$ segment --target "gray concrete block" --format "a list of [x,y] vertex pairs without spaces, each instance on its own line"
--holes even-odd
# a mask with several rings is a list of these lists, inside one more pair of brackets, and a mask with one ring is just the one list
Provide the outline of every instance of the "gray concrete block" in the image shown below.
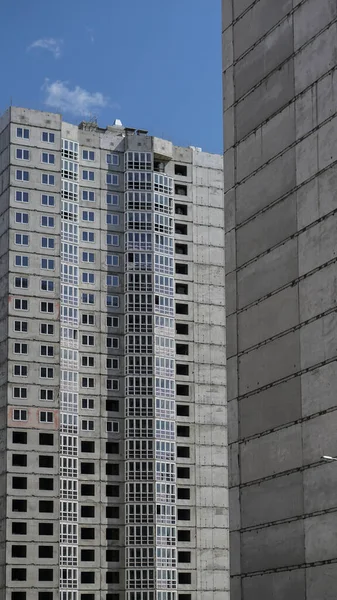
[[241,493],[241,502],[242,528],[251,527],[279,520],[286,520],[302,514],[303,508],[303,486],[302,473],[295,473],[284,477],[280,477],[247,487],[242,488]]
[[232,0],[222,0],[222,31],[223,31],[232,23],[233,19],[233,11]]
[[[235,91],[237,100],[246,93],[260,81],[292,55],[293,51],[293,28],[291,19],[286,19],[279,24],[279,26],[274,29],[256,46],[237,63],[234,68],[235,80]],[[228,55],[228,48],[227,36],[223,36],[226,45],[225,49]]]
[[317,147],[318,133],[314,132],[296,145],[296,184],[300,185],[315,175],[318,170],[318,149]]
[[336,256],[337,240],[337,214],[328,217],[323,223],[317,224],[300,234],[298,239],[299,267],[299,275],[307,273],[332,259]]
[[239,487],[234,487],[229,490],[229,526],[231,531],[239,530],[241,527],[241,518],[240,495],[240,491]]
[[326,600],[335,600],[336,596],[337,582],[337,564],[328,564],[326,565],[322,565],[309,568],[306,571],[306,592],[307,590],[306,600],[317,600],[318,598]]
[[[303,479],[304,511],[306,514],[336,508],[337,504],[336,493],[336,462],[323,462],[319,465],[303,471]],[[323,451],[330,454],[329,449],[334,441],[326,439],[326,444],[327,450]]]
[[[237,141],[241,139],[278,111],[286,104],[291,101],[294,93],[294,78],[293,61],[287,61],[280,69],[273,73],[262,82],[258,87],[242,100],[239,103],[236,108]],[[247,31],[242,35],[246,37]],[[271,0],[264,0],[268,2]]]
[[332,166],[313,180],[306,184],[297,191],[298,217],[298,228],[299,230],[335,209],[337,201],[337,166]]
[[294,23],[294,45],[296,50],[314,36],[337,16],[337,6],[335,2],[331,0],[321,0],[318,4],[316,0],[307,0],[295,11],[293,19]]
[[296,521],[294,522],[272,526],[243,533],[241,540],[242,564],[242,570],[246,572],[251,572],[285,567],[304,563],[304,534],[302,521]]
[[233,5],[233,9],[234,19],[236,19],[252,4],[254,0],[234,0]]
[[293,239],[288,241],[283,245],[276,248],[239,271],[237,277],[238,308],[243,308],[249,304],[287,284],[291,283],[298,275],[297,240]]
[[337,440],[335,434],[337,423],[337,410],[326,414],[318,416],[303,423],[302,429],[303,443],[303,460],[304,464],[310,464],[321,460],[322,455],[328,455],[337,456]]
[[240,434],[242,438],[258,433],[295,421],[301,417],[301,385],[300,378],[297,377],[290,380],[270,388],[264,391],[242,399],[239,404]]
[[[270,573],[243,579],[243,600],[307,600],[306,593],[305,578],[305,574],[304,570],[293,570],[288,572]],[[318,595],[311,600],[317,600],[322,596]]]
[[311,371],[302,375],[301,379],[302,397],[302,413],[304,417],[336,406],[337,372],[337,361],[333,362]]
[[227,360],[227,398],[228,402],[234,398],[236,398],[238,393],[238,376],[237,357],[234,357]]
[[335,22],[328,29],[315,38],[300,51],[294,58],[295,88],[295,94],[298,94],[313,83],[335,65],[335,58],[337,46],[337,27]]
[[241,356],[238,363],[239,381],[239,395],[242,395],[296,373],[299,369],[301,360],[300,353],[300,335],[298,331],[288,333],[284,336],[257,348]]
[[305,539],[305,558],[308,563],[336,559],[337,559],[336,532],[337,524],[337,513],[334,512],[308,518],[304,520]]
[[260,438],[255,438],[240,445],[241,465],[241,481],[244,483],[271,476],[275,474],[297,468],[302,465],[302,444],[301,429],[300,425],[294,425],[287,428],[271,433]]
[[228,316],[226,323],[227,323],[226,338],[226,345],[227,357],[229,358],[237,354],[237,318],[236,313],[232,315]]
[[299,292],[300,317],[302,321],[310,319],[334,307],[336,303],[337,271],[337,266],[333,263],[321,270],[317,271],[310,276],[299,282],[298,288]]
[[301,361],[301,369],[303,369],[314,366],[319,363],[337,357],[336,339],[335,334],[337,323],[337,313],[332,313],[321,318],[302,327],[300,331]]
[[224,220],[225,232],[230,231],[235,225],[235,203],[236,197],[234,189],[227,192],[224,196],[224,205],[225,211]]
[[229,402],[227,406],[228,416],[228,443],[231,443],[239,439],[239,430],[238,403],[237,399],[234,399]]
[[229,537],[230,541],[230,572],[231,576],[241,573],[241,545],[240,532],[231,532]]
[[298,298],[298,289],[296,285],[285,289],[238,314],[238,330],[239,350],[240,352],[265,340],[291,328],[298,324],[299,307]]
[[225,292],[226,310],[227,316],[235,312],[237,304],[237,292],[236,294],[237,286],[237,276],[236,271],[226,275],[225,282]]
[[295,150],[292,148],[259,171],[237,188],[237,211],[236,216],[237,224],[241,223],[284,195],[292,190],[296,183],[296,173]]

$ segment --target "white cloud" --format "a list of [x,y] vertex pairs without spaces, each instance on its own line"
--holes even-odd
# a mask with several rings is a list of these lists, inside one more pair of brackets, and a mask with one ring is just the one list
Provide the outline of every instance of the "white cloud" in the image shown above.
[[42,88],[46,93],[45,104],[55,109],[76,115],[83,116],[88,116],[95,110],[108,106],[108,98],[99,92],[91,93],[77,86],[72,89],[68,87],[67,82],[58,81],[50,82],[47,78]]
[[63,39],[45,38],[44,39],[40,39],[33,42],[28,48],[28,50],[30,50],[34,48],[41,48],[45,49],[49,51],[53,54],[56,59],[60,57],[61,55],[61,48],[63,43]]

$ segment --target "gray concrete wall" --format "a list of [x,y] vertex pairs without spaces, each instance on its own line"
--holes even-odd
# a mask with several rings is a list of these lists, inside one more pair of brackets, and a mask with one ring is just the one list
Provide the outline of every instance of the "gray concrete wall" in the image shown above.
[[337,510],[336,486],[337,466],[321,462],[322,454],[337,454],[336,424],[337,418],[336,379],[337,375],[336,318],[336,166],[337,6],[330,0],[222,0],[225,167],[226,274],[229,455],[232,600],[259,600],[263,598],[303,600],[334,597],[337,577],[337,547],[333,540]]

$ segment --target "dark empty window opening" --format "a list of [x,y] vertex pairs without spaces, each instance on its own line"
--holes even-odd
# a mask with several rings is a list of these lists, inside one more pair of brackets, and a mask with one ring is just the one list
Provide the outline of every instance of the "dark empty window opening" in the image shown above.
[[177,467],[177,478],[182,479],[189,479],[190,477],[190,468],[188,467]]
[[54,488],[54,480],[51,478],[39,478],[39,490],[50,491],[52,491]]
[[188,212],[188,209],[187,204],[182,204],[176,203],[175,206],[175,214],[187,216]]
[[178,583],[184,585],[190,585],[191,583],[191,573],[181,572],[179,573],[178,574]]
[[178,596],[178,600],[192,600],[192,595],[189,593],[179,593]]
[[119,562],[120,558],[119,551],[120,550],[110,549],[106,551],[106,561],[109,562]]
[[95,507],[90,505],[82,505],[81,508],[81,517],[84,518],[94,518],[95,516]]
[[189,405],[185,404],[177,404],[176,407],[176,412],[177,416],[181,416],[188,417],[190,414]]
[[187,224],[179,223],[175,223],[175,234],[178,235],[187,235],[188,233],[188,228]]
[[189,426],[178,425],[177,428],[177,436],[180,437],[189,437],[190,435],[190,430]]
[[96,464],[92,463],[81,462],[81,474],[94,474],[95,472],[95,465]]
[[187,364],[181,364],[177,363],[176,366],[176,373],[177,375],[188,376],[189,374],[189,365]]
[[175,163],[174,167],[174,171],[175,175],[183,176],[187,176],[187,166],[185,165]]
[[189,385],[177,384],[176,389],[176,391],[177,395],[182,396],[189,396]]
[[95,494],[95,485],[93,484],[81,484],[81,495],[84,496],[94,496]]
[[11,600],[26,600],[26,592],[24,591],[15,591],[11,592]]
[[177,274],[186,275],[188,275],[188,264],[182,263],[175,263],[175,270]]
[[27,500],[25,499],[13,499],[12,502],[12,511],[15,512],[26,512],[27,510]]
[[45,455],[40,455],[39,458],[39,467],[42,468],[53,468],[54,464],[54,458],[53,456]]
[[106,473],[107,475],[118,476],[119,474],[119,464],[117,463],[107,463],[106,466]]
[[106,453],[109,454],[119,454],[119,444],[115,442],[107,442],[106,445]]
[[162,161],[154,159],[154,171],[156,172],[165,173],[165,165]]
[[177,457],[182,458],[190,458],[190,449],[189,447],[181,446],[177,446]]
[[181,508],[177,510],[178,520],[190,521],[190,509],[183,509]]
[[40,591],[38,594],[38,600],[53,600],[54,596],[52,591]]
[[26,569],[24,568],[12,568],[11,573],[11,577],[12,581],[26,581]]
[[184,488],[178,487],[177,490],[177,498],[183,500],[189,500],[190,498],[190,488]]
[[81,452],[86,453],[94,453],[95,451],[95,442],[93,441],[81,441]]
[[106,401],[106,411],[109,412],[118,412],[119,410],[119,401],[117,400],[113,400],[109,399],[107,400]]
[[118,541],[119,539],[119,529],[117,528],[107,528],[106,531],[106,539],[109,540],[114,540]]
[[12,440],[13,444],[27,444],[27,432],[19,431],[13,431],[12,436]]
[[84,540],[91,540],[95,539],[95,529],[93,528],[81,527],[81,539]]
[[13,466],[17,466],[26,467],[27,465],[27,454],[13,454],[12,457],[12,464]]
[[44,535],[48,536],[53,535],[53,523],[41,523],[43,522],[39,523],[39,535],[45,536]]
[[13,523],[12,521],[12,534],[15,535],[26,535],[27,531],[27,523],[25,522],[18,522],[14,521]]
[[54,506],[53,501],[44,500],[40,500],[39,503],[39,512],[44,513],[52,513],[54,509]]
[[183,355],[188,355],[189,353],[189,348],[188,344],[183,344],[177,343],[176,346],[176,354]]
[[47,433],[40,433],[39,436],[39,444],[42,445],[47,445],[52,446],[54,443],[54,438],[53,434]]
[[39,569],[38,572],[38,580],[41,581],[53,581],[53,569]]
[[117,485],[106,485],[106,496],[111,497],[119,497],[119,486]]
[[48,558],[53,558],[53,546],[39,546],[38,549],[38,557],[41,558],[50,559]]
[[13,545],[12,548],[12,552],[11,554],[13,558],[25,558],[27,555],[27,547],[24,545]]
[[188,304],[178,303],[177,302],[175,306],[176,310],[176,314],[181,314],[188,315],[189,311],[189,309]]
[[15,489],[27,489],[27,477],[19,477],[15,476],[13,477],[12,478],[12,488]]
[[81,583],[83,583],[90,584],[95,583],[95,572],[88,572],[82,571],[81,574]]
[[109,584],[118,584],[119,582],[119,572],[117,571],[108,571],[106,574],[106,583]]
[[189,542],[191,538],[191,534],[190,530],[185,529],[183,530],[178,530],[177,533],[177,537],[178,541],[185,542]]
[[188,295],[188,285],[183,283],[176,283],[176,287],[175,285],[176,290],[176,294],[187,295]]
[[81,561],[87,562],[90,561],[94,561],[95,559],[95,550],[93,549],[82,549],[81,552]]
[[91,593],[81,593],[81,600],[95,600],[95,594]]
[[[189,331],[189,327],[188,324],[184,323],[181,323],[177,322],[176,325],[176,334],[181,335],[188,335]],[[182,306],[187,306],[188,308],[188,305],[184,305]]]
[[187,244],[177,243],[175,245],[175,250],[176,254],[185,255],[189,254],[188,253],[188,246]]
[[175,195],[187,196],[187,185],[179,184],[175,184]]
[[106,509],[106,518],[109,519],[118,519],[119,517],[119,506],[107,506]]

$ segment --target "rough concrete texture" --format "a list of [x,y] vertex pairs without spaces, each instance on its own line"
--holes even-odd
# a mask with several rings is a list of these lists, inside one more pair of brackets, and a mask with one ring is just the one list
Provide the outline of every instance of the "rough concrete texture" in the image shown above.
[[227,360],[231,554],[232,573],[231,600],[315,600],[336,598],[336,564],[321,565],[322,561],[336,561],[337,463],[326,464],[320,459],[323,454],[337,455],[336,427],[337,423],[337,346],[336,342],[337,236],[337,69],[336,2],[327,0],[223,0],[223,54],[225,169],[226,292],[228,346]]

